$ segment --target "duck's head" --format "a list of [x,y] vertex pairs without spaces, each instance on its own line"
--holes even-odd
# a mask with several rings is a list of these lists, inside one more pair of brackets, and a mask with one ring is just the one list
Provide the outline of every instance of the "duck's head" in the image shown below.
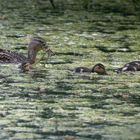
[[32,38],[28,46],[28,59],[31,64],[35,63],[35,61],[37,53],[38,52],[42,50],[46,52],[46,54],[47,52],[49,56],[53,54],[54,54],[51,49],[50,49],[48,45],[44,39],[40,37],[35,37],[33,38]]
[[99,63],[97,64],[92,68],[92,72],[95,72],[100,75],[107,75],[107,73],[105,69],[105,66],[103,64]]
[[50,49],[49,48],[46,42],[43,38],[39,37],[35,37],[31,39],[29,43],[28,49],[31,50],[31,49],[37,51],[37,52],[41,50],[45,50],[46,52]]

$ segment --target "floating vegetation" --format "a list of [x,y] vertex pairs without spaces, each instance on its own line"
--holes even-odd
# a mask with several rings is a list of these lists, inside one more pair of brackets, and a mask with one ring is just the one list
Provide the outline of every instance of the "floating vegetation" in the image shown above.
[[[140,25],[139,20],[134,13],[134,7],[129,7],[130,11],[126,8],[125,1],[124,4],[125,10],[122,4],[120,8],[118,0],[112,4],[113,8],[108,10],[109,5],[109,1],[103,1],[107,4],[105,6],[101,1],[100,4],[95,1],[91,4],[81,1],[79,1],[85,5],[77,10],[76,6],[80,6],[78,1],[67,6],[68,1],[54,2],[55,10],[49,1],[34,1],[30,0],[21,2],[13,0],[8,1],[1,0],[0,29],[1,37],[0,42],[1,48],[12,50],[26,54],[26,46],[30,36],[38,35],[46,39],[48,44],[55,54],[45,62],[42,60],[33,66],[32,70],[26,73],[21,73],[17,65],[0,64],[0,139],[32,139],[63,140],[112,140],[116,139],[129,140],[138,140],[140,137],[140,84],[140,72],[132,73],[115,74],[114,69],[120,67],[126,63],[135,60],[140,60],[139,52],[140,50]],[[86,73],[77,74],[70,71],[79,66],[92,67],[97,63],[103,63],[106,67],[108,75],[99,75],[95,73],[88,74]],[[93,11],[89,8],[95,5],[94,10],[100,9],[100,11]],[[114,7],[117,2],[117,8]],[[43,54],[40,52],[39,57]],[[110,10],[114,11],[113,14]],[[125,14],[122,14],[123,10]]]

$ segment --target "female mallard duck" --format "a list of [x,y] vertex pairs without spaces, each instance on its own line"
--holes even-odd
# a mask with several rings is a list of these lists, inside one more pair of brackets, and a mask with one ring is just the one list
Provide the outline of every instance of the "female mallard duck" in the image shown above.
[[127,72],[130,71],[131,72],[140,71],[140,61],[134,61],[127,63],[122,67],[115,70],[117,73]]
[[21,68],[26,68],[24,67],[28,68],[26,66],[34,64],[36,60],[36,56],[39,51],[42,50],[50,54],[50,53],[54,53],[48,48],[48,46],[45,41],[45,40],[39,37],[34,37],[30,42],[28,46],[28,55],[26,58],[24,55],[14,52],[10,52],[12,51],[0,49],[0,63],[21,63]]
[[107,75],[107,73],[105,69],[105,66],[103,64],[99,63],[95,65],[94,64],[93,68],[81,67],[74,68],[76,69],[74,71],[77,73],[82,73],[86,72],[90,73],[94,73],[94,72],[100,75]]

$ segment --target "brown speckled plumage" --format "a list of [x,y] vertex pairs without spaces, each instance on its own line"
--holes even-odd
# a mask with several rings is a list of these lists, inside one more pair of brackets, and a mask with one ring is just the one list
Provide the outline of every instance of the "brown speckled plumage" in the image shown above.
[[28,55],[27,57],[19,53],[8,50],[6,50],[0,49],[0,63],[22,63],[27,61],[32,64],[35,62],[37,53],[38,51],[43,50],[47,52],[49,50],[47,45],[46,44],[45,40],[39,37],[35,37],[34,39],[33,37],[29,44],[28,49]]
[[21,63],[27,60],[27,59],[28,58],[23,55],[15,52],[9,51],[11,50],[6,50],[0,49],[0,63]]
[[0,49],[0,63],[21,63],[22,67],[24,64],[26,67],[26,63],[31,65],[35,63],[36,59],[36,56],[39,51],[42,50],[48,53],[51,53],[49,52],[53,53],[48,47],[48,45],[47,45],[45,40],[39,37],[36,37],[32,38],[28,46],[28,55],[27,57],[19,53],[8,50],[6,50]]
[[115,70],[117,73],[127,72],[131,71],[130,72],[140,71],[140,61],[134,61],[127,63],[122,67]]
[[75,68],[74,72],[75,71],[77,73],[85,73],[83,72],[92,73],[96,73],[100,75],[106,75],[107,74],[105,68],[105,66],[103,64],[99,63],[97,63],[97,64],[92,67],[94,68],[80,67]]

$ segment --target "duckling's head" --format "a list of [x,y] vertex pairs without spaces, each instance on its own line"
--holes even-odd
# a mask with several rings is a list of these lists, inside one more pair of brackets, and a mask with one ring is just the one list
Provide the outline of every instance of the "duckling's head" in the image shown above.
[[92,72],[95,72],[100,75],[107,75],[105,68],[105,66],[103,64],[99,63],[97,64],[92,68]]

